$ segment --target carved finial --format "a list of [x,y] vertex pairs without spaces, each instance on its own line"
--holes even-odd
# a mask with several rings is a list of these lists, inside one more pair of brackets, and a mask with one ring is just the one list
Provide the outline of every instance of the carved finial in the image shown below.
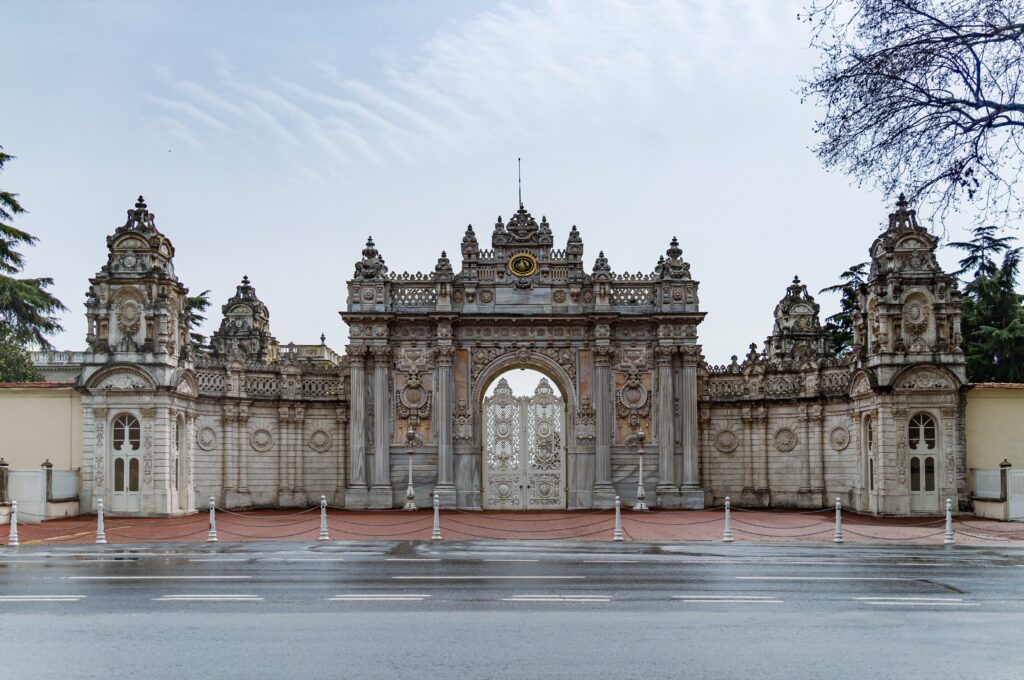
[[320,336],[321,345],[325,345],[326,337],[325,333],[322,332]]
[[146,210],[147,206],[144,199],[142,195],[140,195],[134,207],[138,210]]
[[250,281],[248,276],[247,275],[243,275],[242,281],[242,285],[244,286],[248,286],[250,285]]
[[793,281],[793,285],[795,285],[799,286],[800,284],[800,280],[798,275],[794,275]]
[[909,209],[909,204],[904,193],[900,193],[896,205],[896,210],[889,215],[889,230],[898,230],[921,229],[916,219],[916,211]]

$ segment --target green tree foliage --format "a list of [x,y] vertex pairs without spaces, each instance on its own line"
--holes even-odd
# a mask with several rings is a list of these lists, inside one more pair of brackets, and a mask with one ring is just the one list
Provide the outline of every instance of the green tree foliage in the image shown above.
[[205,290],[198,294],[187,298],[187,305],[189,312],[189,323],[192,354],[196,357],[201,357],[207,354],[209,347],[206,336],[198,332],[202,324],[206,319],[204,312],[210,307],[209,290]]
[[828,317],[823,330],[829,337],[835,351],[841,356],[846,354],[852,349],[854,316],[857,310],[857,292],[859,288],[866,280],[869,266],[869,262],[861,262],[850,267],[840,275],[840,282],[835,285],[824,288],[818,293],[840,293],[840,311]]
[[43,376],[32,362],[29,353],[14,338],[9,327],[0,322],[0,382],[31,382],[43,380]]
[[966,255],[960,260],[961,270],[957,273],[964,279],[961,329],[969,379],[973,382],[1024,382],[1024,297],[1016,292],[1022,250],[1011,246],[1017,239],[1009,236],[999,236],[994,226],[984,226],[973,229],[973,238],[969,241],[948,244]]
[[[0,190],[0,325],[4,330],[4,336],[21,347],[33,342],[44,349],[52,347],[45,336],[62,330],[57,314],[66,310],[63,304],[47,290],[53,283],[52,278],[18,278],[26,263],[18,248],[35,245],[37,238],[11,224],[15,216],[25,212],[17,199],[17,194]],[[5,153],[0,146],[0,171],[13,157]]]

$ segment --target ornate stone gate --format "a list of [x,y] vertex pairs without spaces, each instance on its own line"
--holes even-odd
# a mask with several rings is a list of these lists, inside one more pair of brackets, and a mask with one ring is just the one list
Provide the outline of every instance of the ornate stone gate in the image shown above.
[[402,501],[405,433],[411,426],[425,441],[414,456],[416,493],[437,493],[446,507],[481,508],[483,503],[483,391],[499,373],[514,367],[535,367],[557,384],[565,400],[566,508],[612,507],[616,495],[631,499],[636,486],[635,452],[626,446],[627,435],[642,430],[650,447],[658,452],[647,468],[658,475],[656,503],[663,507],[703,507],[704,491],[700,488],[697,377],[701,357],[696,329],[701,319],[695,282],[675,238],[651,274],[614,274],[602,251],[588,274],[584,269],[582,238],[573,225],[564,249],[555,249],[552,230],[545,217],[538,221],[521,205],[507,224],[499,217],[491,234],[491,249],[481,249],[472,225],[462,238],[462,268],[457,274],[444,252],[430,274],[389,273],[373,240],[369,239],[348,288],[347,310],[341,314],[350,327],[350,465],[345,503],[350,507],[393,507]]

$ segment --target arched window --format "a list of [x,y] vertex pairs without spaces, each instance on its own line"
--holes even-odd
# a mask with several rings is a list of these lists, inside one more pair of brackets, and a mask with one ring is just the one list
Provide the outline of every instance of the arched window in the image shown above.
[[136,418],[128,414],[122,414],[114,418],[112,429],[112,444],[115,451],[121,451],[129,448],[134,451],[139,450],[141,443],[141,430],[139,422]]
[[908,444],[911,449],[919,450],[922,449],[934,449],[936,445],[936,423],[934,418],[930,415],[926,413],[918,413],[911,417],[908,426]]

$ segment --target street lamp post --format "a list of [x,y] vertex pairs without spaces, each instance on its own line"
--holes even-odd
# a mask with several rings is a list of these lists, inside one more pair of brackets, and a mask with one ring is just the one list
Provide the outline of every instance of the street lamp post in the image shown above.
[[632,433],[626,437],[626,445],[635,447],[638,456],[639,468],[637,498],[636,502],[632,507],[632,511],[648,511],[649,509],[645,503],[645,493],[643,481],[643,446],[646,438],[645,434],[641,429]]
[[421,435],[415,431],[415,424],[411,418],[409,428],[406,434],[406,439],[408,459],[408,484],[406,498],[406,502],[404,506],[404,511],[416,511],[417,507],[414,501],[415,495],[415,491],[413,483],[413,457],[416,448],[424,442]]

